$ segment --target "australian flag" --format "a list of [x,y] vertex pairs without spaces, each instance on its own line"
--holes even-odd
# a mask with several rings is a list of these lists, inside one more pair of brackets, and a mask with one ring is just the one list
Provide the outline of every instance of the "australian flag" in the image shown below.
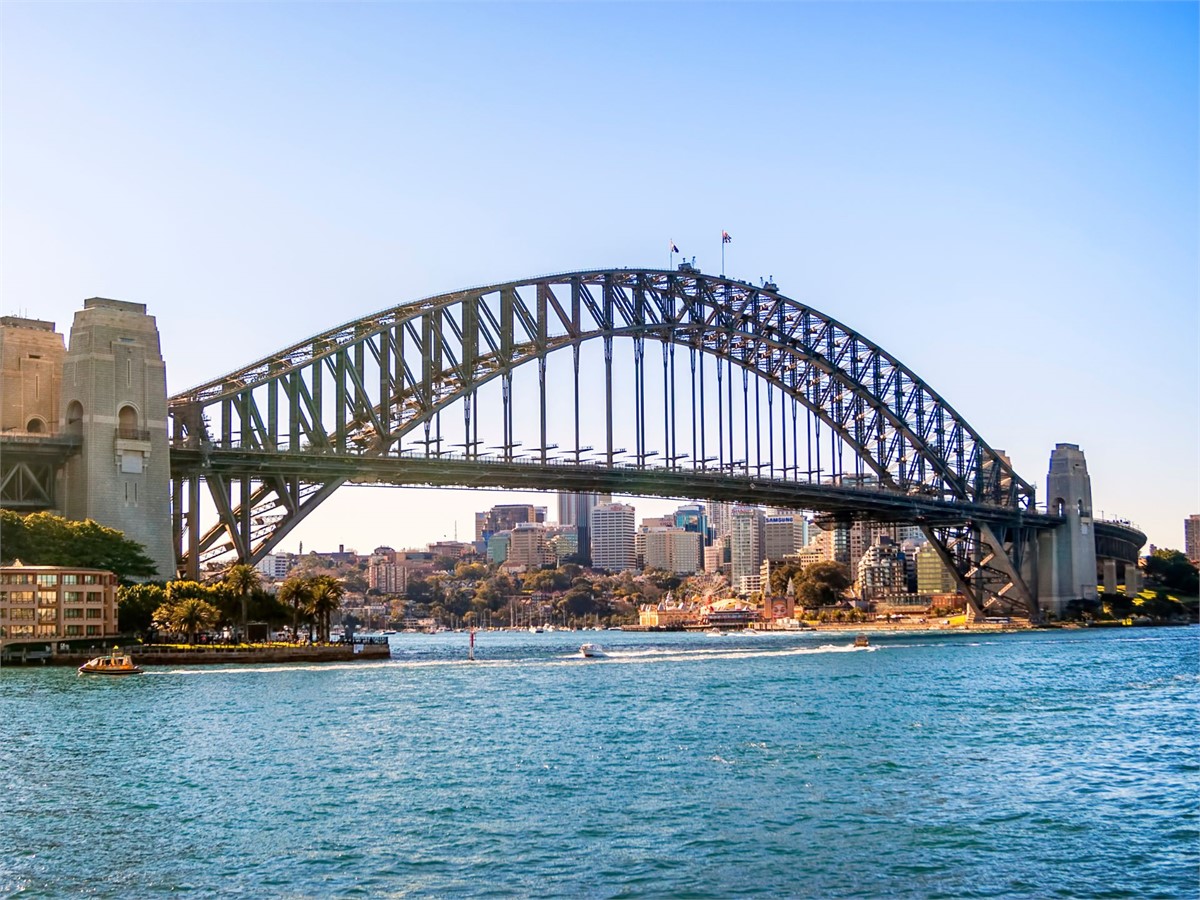
[[669,242],[670,248],[670,252],[674,254],[675,253],[680,253],[679,249],[673,240]]
[[722,231],[722,240],[723,244],[731,243],[732,239],[727,231]]

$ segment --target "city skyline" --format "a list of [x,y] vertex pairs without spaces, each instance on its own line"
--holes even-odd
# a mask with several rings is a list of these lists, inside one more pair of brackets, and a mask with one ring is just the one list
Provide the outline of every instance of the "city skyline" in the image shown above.
[[[903,359],[1044,493],[1046,463],[1056,442],[1078,443],[1087,455],[1097,514],[1130,518],[1159,546],[1179,546],[1179,521],[1196,509],[1196,12],[1194,7],[697,7],[684,22],[664,9],[473,7],[471,21],[431,7],[306,8],[6,7],[3,97],[3,310],[67,324],[85,296],[141,301],[159,321],[171,392],[207,380],[359,314],[480,282],[610,264],[666,267],[670,241],[705,270],[745,279],[773,276],[781,291],[839,319]],[[469,534],[476,510],[500,501],[552,505],[546,494],[342,489],[281,546],[405,545]],[[737,114],[758,140],[701,143],[638,139],[686,118],[700,95]],[[763,54],[756,72],[706,66],[693,55],[752,32]],[[511,42],[510,65],[498,71],[467,60],[445,73],[435,48],[450,42],[480,49],[499,37]],[[570,53],[569,39],[583,30],[610,47],[623,66]],[[631,15],[645,32],[672,36],[651,59],[626,29]],[[633,499],[640,517],[670,510],[676,501]],[[617,137],[584,111],[625,123]],[[613,201],[622,195],[662,198],[648,205]],[[488,152],[463,150],[484,133]]]

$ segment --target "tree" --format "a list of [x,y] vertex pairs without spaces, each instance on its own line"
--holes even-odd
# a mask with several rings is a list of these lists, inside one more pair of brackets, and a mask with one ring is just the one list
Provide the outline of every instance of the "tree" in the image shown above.
[[309,587],[309,612],[317,623],[318,639],[322,642],[329,642],[331,614],[340,607],[344,592],[344,587],[338,579],[327,575],[320,575],[310,580]]
[[1196,596],[1200,591],[1200,574],[1195,566],[1179,550],[1165,549],[1156,549],[1151,555],[1145,558],[1145,569],[1148,577],[1157,581],[1167,588],[1191,596]]
[[194,645],[197,632],[213,627],[219,619],[219,612],[212,604],[196,597],[186,597],[176,602],[167,602],[156,611],[155,618],[163,623],[173,632],[187,634],[189,643]]
[[476,598],[482,600],[491,610],[498,610],[507,602],[509,598],[519,592],[518,586],[509,575],[499,574],[482,581],[476,586],[475,594]]
[[10,510],[0,510],[0,531],[3,535],[3,561],[19,559],[30,565],[52,565],[103,569],[114,573],[123,584],[137,578],[151,578],[159,574],[141,544],[126,538],[122,532],[100,525],[93,520],[73,521],[45,512],[22,516]]
[[771,570],[769,581],[771,594],[782,595],[786,594],[789,582],[794,578],[798,587],[803,575],[804,566],[798,562],[785,562]]
[[488,566],[483,563],[463,561],[458,563],[455,568],[454,573],[456,578],[473,581],[477,581],[488,576],[490,571]]
[[168,601],[165,588],[158,584],[148,583],[122,586],[117,591],[117,609],[119,630],[124,633],[140,632],[145,633],[151,629],[156,610]]
[[660,569],[651,568],[647,568],[643,574],[646,581],[662,591],[674,591],[682,584],[683,578],[676,573]]
[[240,597],[241,605],[241,638],[245,641],[248,631],[248,624],[247,607],[248,595],[260,585],[260,573],[252,566],[245,564],[237,564],[230,567],[226,572],[223,580],[228,589]]
[[291,607],[292,613],[292,637],[295,642],[297,638],[300,613],[308,608],[311,598],[311,579],[299,576],[288,577],[281,585],[277,595],[279,601]]
[[822,606],[828,606],[837,602],[852,582],[847,567],[833,561],[818,561],[805,568],[801,576],[796,582],[796,598],[806,608],[810,609]]

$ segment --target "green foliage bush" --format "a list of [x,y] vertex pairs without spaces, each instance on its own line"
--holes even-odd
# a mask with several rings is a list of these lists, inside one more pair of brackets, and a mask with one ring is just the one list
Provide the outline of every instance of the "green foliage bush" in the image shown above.
[[0,562],[10,563],[18,559],[28,565],[51,565],[102,569],[114,572],[123,584],[135,579],[155,577],[158,573],[152,561],[146,555],[142,545],[125,537],[122,532],[100,525],[93,520],[73,521],[48,513],[34,513],[23,516],[10,510],[0,510]]

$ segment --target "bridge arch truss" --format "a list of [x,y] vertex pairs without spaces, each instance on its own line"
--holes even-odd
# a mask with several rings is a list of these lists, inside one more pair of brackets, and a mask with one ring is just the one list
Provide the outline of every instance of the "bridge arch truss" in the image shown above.
[[1022,576],[1022,552],[1037,521],[1034,488],[926,383],[878,344],[768,284],[758,286],[698,272],[619,269],[566,273],[458,291],[402,305],[344,324],[170,399],[175,538],[182,570],[196,572],[203,559],[231,553],[248,562],[260,559],[323,501],[347,481],[529,485],[516,474],[538,470],[543,488],[577,490],[582,485],[632,485],[630,492],[720,500],[745,489],[747,500],[770,493],[778,505],[920,522],[952,565],[977,606],[1014,592],[1033,606]]

